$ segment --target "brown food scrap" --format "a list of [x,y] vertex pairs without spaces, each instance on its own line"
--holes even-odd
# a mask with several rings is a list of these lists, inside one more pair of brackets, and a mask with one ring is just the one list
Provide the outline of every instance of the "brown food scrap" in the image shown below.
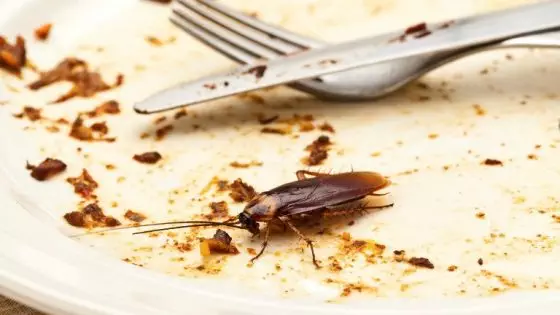
[[175,42],[176,38],[175,37],[171,37],[165,41],[162,40],[154,36],[146,36],[145,39],[148,43],[154,46],[163,46],[163,45]]
[[449,272],[453,272],[457,270],[458,268],[458,267],[454,265],[450,265],[450,267],[449,265],[447,269]]
[[483,212],[478,212],[477,214],[476,212],[476,217],[479,219],[484,219],[485,217],[485,213]]
[[335,130],[333,126],[327,122],[322,123],[324,124],[319,125],[318,129],[319,128],[322,131],[328,132],[335,133]]
[[279,118],[279,115],[275,115],[268,117],[261,113],[260,112],[257,116],[259,123],[263,125],[269,124],[275,121]]
[[428,137],[430,139],[435,139],[439,137],[439,135],[437,134],[429,134]]
[[311,131],[315,129],[315,127],[312,122],[306,121],[303,121],[299,122],[299,128],[300,132],[307,132]]
[[262,166],[263,164],[262,162],[256,161],[252,161],[248,163],[243,163],[235,161],[230,163],[230,166],[234,168],[248,168],[252,166]]
[[478,265],[481,265],[482,267],[483,263],[483,259],[481,258],[480,257],[477,261]]
[[236,202],[246,202],[250,200],[255,197],[257,193],[253,187],[245,183],[239,178],[229,185],[229,189],[230,191],[229,196]]
[[527,159],[532,160],[537,160],[538,158],[536,154],[529,154],[527,157]]
[[217,202],[211,202],[209,206],[211,207],[212,213],[208,216],[206,217],[211,218],[220,218],[227,217],[229,214],[229,209],[228,204],[224,201],[221,201]]
[[43,181],[48,179],[66,170],[67,166],[65,163],[57,159],[47,158],[37,166],[33,166],[28,163],[27,162],[26,169],[31,170],[31,177],[39,181]]
[[187,116],[187,111],[184,109],[182,109],[178,111],[174,114],[174,119],[178,120],[179,119],[183,117]]
[[257,79],[261,78],[263,77],[265,72],[266,72],[267,66],[265,65],[260,65],[251,68],[246,71],[245,74],[254,74]]
[[495,159],[486,159],[481,163],[488,166],[503,166],[503,162],[499,160]]
[[214,235],[211,239],[204,239],[201,243],[200,247],[200,251],[201,255],[205,257],[211,255],[215,253],[230,254],[238,254],[239,250],[231,243],[232,239],[224,230],[218,229]]
[[429,260],[429,259],[421,257],[413,257],[408,260],[408,262],[411,264],[415,266],[427,268],[432,269],[434,268],[434,266]]
[[276,134],[283,135],[290,134],[291,132],[291,128],[289,127],[280,128],[278,127],[265,127],[261,129],[261,133]]
[[104,141],[111,142],[115,141],[115,138],[104,138],[103,136],[107,134],[109,130],[104,122],[92,124],[90,127],[84,125],[84,122],[82,118],[78,116],[73,123],[70,131],[69,136],[78,140],[83,141]]
[[25,106],[22,112],[18,114],[14,114],[14,117],[19,118],[27,118],[31,121],[36,121],[42,119],[41,113],[42,109],[38,108],[34,108],[29,106]]
[[256,249],[252,248],[247,248],[247,253],[254,256],[255,255],[257,254]]
[[119,104],[116,100],[110,100],[101,104],[91,111],[87,112],[88,117],[92,118],[101,116],[105,114],[108,114],[115,115],[120,113],[120,109]]
[[216,89],[216,84],[214,83],[206,83],[202,86],[208,89],[212,90]]
[[408,27],[405,31],[405,34],[409,35],[412,34],[420,32],[424,32],[427,31],[427,24],[424,22]]
[[58,64],[51,70],[40,73],[40,78],[27,86],[32,90],[37,90],[57,82],[66,81],[73,83],[73,87],[65,94],[56,99],[53,103],[60,103],[75,97],[91,97],[100,92],[105,91],[118,86],[122,84],[123,80],[123,76],[118,74],[115,84],[112,86],[104,82],[99,73],[90,71],[86,62],[76,58],[66,58]]
[[332,144],[328,136],[323,135],[318,137],[314,142],[306,147],[305,150],[310,152],[308,157],[303,159],[303,163],[307,165],[312,166],[321,164],[324,160],[328,158],[328,150],[330,145]]
[[91,129],[96,132],[98,132],[103,135],[106,135],[109,131],[108,127],[105,122],[99,122],[91,125]]
[[146,216],[142,214],[128,209],[124,216],[127,219],[138,223],[144,221],[146,218]]
[[86,169],[83,169],[81,175],[77,177],[72,178],[72,177],[67,178],[67,182],[74,186],[74,192],[87,199],[95,196],[93,194],[94,190],[98,187],[98,184],[89,173]]
[[13,73],[19,75],[22,69],[25,65],[27,61],[25,44],[25,40],[21,36],[17,36],[15,45],[10,45],[4,37],[0,36],[0,67]]
[[34,31],[35,37],[39,40],[46,40],[49,36],[52,26],[52,25],[50,22],[39,27]]
[[113,227],[121,225],[120,221],[110,216],[106,216],[101,208],[95,203],[87,204],[81,211],[75,211],[65,214],[64,217],[69,224],[76,227],[90,228],[97,227]]
[[482,116],[486,115],[486,111],[482,106],[478,104],[474,104],[473,107],[473,108],[475,111],[476,115],[481,116]]
[[140,154],[134,154],[133,159],[141,163],[148,164],[154,164],[158,162],[162,157],[161,154],[155,151],[151,151],[153,152],[147,152]]
[[417,33],[417,34],[413,36],[416,38],[420,38],[425,37],[431,34],[431,32],[426,30],[427,31],[420,32],[422,33]]
[[174,129],[173,125],[166,125],[156,130],[156,140],[161,140]]

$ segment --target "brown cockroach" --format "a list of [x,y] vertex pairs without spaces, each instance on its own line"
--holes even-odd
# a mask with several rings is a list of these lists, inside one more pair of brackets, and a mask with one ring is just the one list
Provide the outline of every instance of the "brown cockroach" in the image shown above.
[[[281,223],[291,229],[307,243],[310,248],[314,265],[319,267],[315,255],[312,241],[296,228],[292,221],[297,216],[308,214],[322,213],[326,215],[340,213],[350,213],[369,209],[391,207],[393,203],[381,206],[349,206],[353,202],[358,201],[368,196],[382,196],[387,194],[376,194],[375,192],[392,184],[390,180],[375,172],[352,172],[333,174],[300,170],[296,172],[297,180],[258,194],[245,206],[244,210],[235,217],[223,222],[205,221],[190,221],[168,222],[139,225],[134,227],[165,225],[170,224],[186,224],[176,227],[162,228],[132,233],[139,234],[190,227],[211,226],[227,226],[246,230],[257,236],[261,232],[259,222],[267,223],[264,240],[260,252],[250,260],[253,262],[262,255],[268,244],[271,223]],[[343,207],[348,203],[348,208]],[[309,178],[305,175],[314,176]]]

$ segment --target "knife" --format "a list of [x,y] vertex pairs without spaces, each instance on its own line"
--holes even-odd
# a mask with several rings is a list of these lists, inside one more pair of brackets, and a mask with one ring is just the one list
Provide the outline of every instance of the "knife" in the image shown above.
[[441,51],[454,50],[501,41],[507,39],[554,29],[560,27],[560,1],[553,0],[475,16],[458,19],[449,27],[443,27],[427,36],[403,42],[398,41],[380,43],[373,41],[370,37],[305,51],[292,55],[256,64],[239,67],[228,73],[209,76],[193,81],[180,84],[157,93],[136,104],[133,109],[139,114],[150,114],[187,106],[251,91],[324,75],[353,69],[377,63]]

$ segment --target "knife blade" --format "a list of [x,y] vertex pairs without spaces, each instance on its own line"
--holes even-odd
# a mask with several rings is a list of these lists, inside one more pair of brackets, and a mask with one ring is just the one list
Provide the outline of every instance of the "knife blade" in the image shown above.
[[487,44],[515,37],[554,29],[560,27],[560,1],[553,0],[475,16],[471,16],[455,20],[451,27],[443,28],[427,36],[408,41],[387,43],[372,42],[370,37],[310,50],[261,63],[239,67],[228,73],[210,76],[189,82],[182,83],[155,94],[136,104],[133,109],[138,113],[149,114],[191,105],[251,91],[357,68],[372,64],[436,52],[464,48],[477,45]]

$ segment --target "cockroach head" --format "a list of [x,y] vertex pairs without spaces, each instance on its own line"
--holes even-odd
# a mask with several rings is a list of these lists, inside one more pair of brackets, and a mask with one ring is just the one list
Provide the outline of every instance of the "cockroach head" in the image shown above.
[[238,215],[238,219],[241,226],[246,229],[251,233],[254,234],[258,234],[260,231],[259,227],[259,223],[250,216],[250,214],[249,214],[244,211]]

